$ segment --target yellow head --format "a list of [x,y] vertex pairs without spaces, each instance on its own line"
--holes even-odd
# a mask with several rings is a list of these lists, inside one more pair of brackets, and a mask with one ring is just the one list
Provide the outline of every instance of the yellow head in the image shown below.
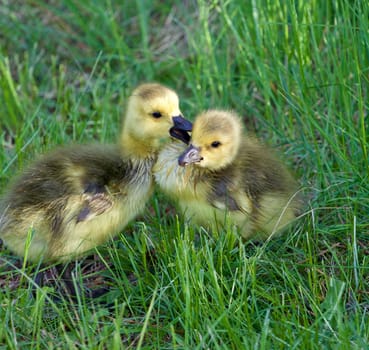
[[157,151],[164,140],[169,140],[169,131],[173,126],[179,130],[190,131],[192,127],[191,123],[183,118],[179,106],[179,100],[177,94],[172,90],[162,85],[155,83],[147,83],[139,86],[134,90],[129,98],[126,114],[124,121],[121,142],[125,148],[131,149],[138,155]]
[[184,166],[192,163],[204,168],[211,170],[215,170],[223,168],[230,164],[235,158],[240,146],[242,131],[242,124],[238,116],[234,112],[219,110],[209,110],[197,116],[194,123],[190,146],[186,150],[179,158],[179,165]]

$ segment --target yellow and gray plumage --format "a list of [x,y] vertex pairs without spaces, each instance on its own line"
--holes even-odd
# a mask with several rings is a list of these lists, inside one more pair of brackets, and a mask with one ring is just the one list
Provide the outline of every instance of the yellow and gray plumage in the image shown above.
[[202,225],[212,228],[231,224],[237,226],[240,232],[245,239],[256,235],[260,238],[266,238],[279,231],[299,215],[302,202],[298,189],[297,183],[282,162],[275,156],[274,152],[254,137],[245,135],[239,117],[233,112],[218,110],[210,110],[199,115],[194,122],[190,146],[175,142],[165,147],[160,153],[154,171],[156,181],[161,189],[171,197],[175,199],[187,219]]
[[119,141],[116,145],[74,145],[57,149],[41,157],[27,168],[23,172],[12,184],[3,197],[0,203],[0,237],[11,250],[21,256],[27,255],[29,260],[36,261],[42,257],[47,261],[66,261],[83,253],[107,240],[120,231],[138,214],[142,211],[153,190],[152,168],[159,150],[165,141],[170,139],[169,132],[178,127],[177,137],[181,137],[181,130],[189,130],[192,126],[181,115],[177,93],[163,86],[155,83],[141,85],[135,89],[129,99],[127,108]]

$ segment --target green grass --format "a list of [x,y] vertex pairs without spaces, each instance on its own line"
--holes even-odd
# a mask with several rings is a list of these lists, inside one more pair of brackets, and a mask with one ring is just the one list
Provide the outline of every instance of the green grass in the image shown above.
[[33,0],[4,2],[0,7],[0,185],[2,191],[14,174],[37,155],[59,144],[115,141],[128,93],[140,82],[156,80],[177,90],[181,98],[181,109],[190,120],[202,109],[217,107],[234,109],[242,115],[246,126],[280,151],[297,175],[309,199],[305,214],[283,237],[261,244],[254,242],[243,243],[231,232],[208,232],[185,224],[159,192],[150,202],[146,212],[114,241],[99,249],[97,256],[103,261],[103,269],[85,271],[84,261],[76,265],[76,280],[101,277],[112,286],[109,294],[92,302],[81,296],[74,302],[56,300],[54,286],[39,288],[34,298],[29,297],[32,284],[32,270],[4,248],[0,252],[0,349],[118,349],[123,348],[162,349],[365,349],[369,341],[369,146],[368,108],[369,68],[369,4],[365,1],[276,1],[272,0],[232,1],[175,1],[168,5],[153,1],[77,0],[51,1]]

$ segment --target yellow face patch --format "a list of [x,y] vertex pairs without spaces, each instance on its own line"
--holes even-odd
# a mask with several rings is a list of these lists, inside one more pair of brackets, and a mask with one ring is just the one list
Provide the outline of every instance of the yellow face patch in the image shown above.
[[165,137],[169,140],[169,130],[173,125],[173,117],[181,115],[178,96],[174,91],[158,84],[143,84],[136,89],[132,94],[130,98],[125,123],[125,128],[127,128],[139,139],[146,140],[150,138],[156,143],[161,143],[160,140]]
[[233,161],[239,148],[242,130],[242,126],[240,120],[235,114],[225,111],[211,110],[201,114],[196,118],[193,129],[192,138],[192,145],[198,149],[202,160],[198,164],[199,166],[213,170],[223,168]]

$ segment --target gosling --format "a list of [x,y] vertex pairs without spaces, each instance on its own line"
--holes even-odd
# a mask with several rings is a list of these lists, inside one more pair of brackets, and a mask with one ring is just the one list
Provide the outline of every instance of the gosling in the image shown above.
[[187,219],[210,229],[217,229],[232,226],[238,229],[244,239],[254,238],[265,239],[278,234],[299,215],[302,203],[297,183],[287,169],[268,147],[263,144],[254,137],[245,135],[240,118],[234,112],[219,110],[209,110],[197,116],[194,123],[190,147],[177,142],[170,144],[161,151],[154,169],[155,180],[161,189],[178,203],[180,209]]
[[103,243],[124,229],[124,227],[142,211],[153,190],[152,167],[164,142],[170,139],[169,133],[178,138],[182,138],[187,133],[183,130],[191,130],[192,124],[183,118],[179,106],[178,96],[173,90],[156,83],[149,83],[138,86],[129,98],[126,112],[119,141],[116,145],[75,145],[57,149],[43,156],[33,163],[14,181],[0,202],[0,237],[11,251],[22,257],[27,256],[27,261],[64,262],[80,256],[91,249]]

